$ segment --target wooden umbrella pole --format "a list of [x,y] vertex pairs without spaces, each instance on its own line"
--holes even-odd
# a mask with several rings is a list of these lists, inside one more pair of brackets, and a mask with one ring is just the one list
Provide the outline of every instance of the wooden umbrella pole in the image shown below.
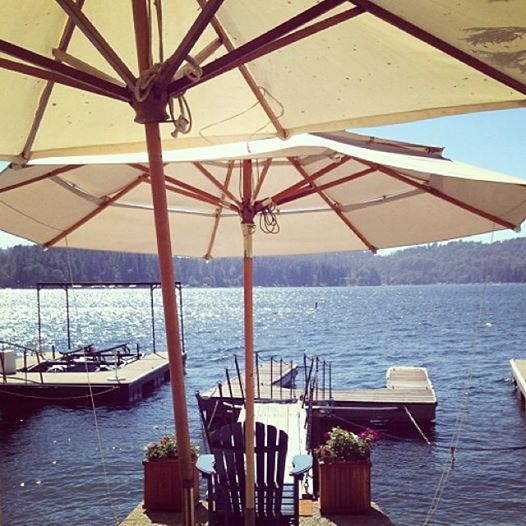
[[[159,123],[157,123],[155,114],[144,122],[149,162],[155,225],[159,262],[167,342],[173,408],[183,491],[182,500],[183,520],[185,526],[195,526],[194,508],[194,474],[191,451],[184,377],[184,366],[181,347],[180,330],[175,288],[175,280],[166,190]],[[133,0],[133,10],[139,70],[143,72],[151,66],[149,26],[145,0]],[[143,108],[140,100],[139,109],[145,116],[151,108],[147,99]],[[158,105],[154,104],[154,110]]]
[[254,225],[253,220],[252,185],[252,162],[248,160],[243,160],[243,191],[242,214],[242,224],[244,243],[244,288],[245,374],[245,448],[246,459],[245,500],[244,526],[253,526],[255,522],[255,476],[254,453],[254,348],[253,321],[253,263],[252,242]]
[[183,513],[185,526],[193,526],[195,521],[194,514],[194,477],[190,443],[184,376],[184,365],[181,348],[180,328],[175,289],[175,281],[168,214],[167,202],[159,127],[157,123],[145,124],[151,179],[152,192],[162,291],[167,341],[173,408],[183,491]]

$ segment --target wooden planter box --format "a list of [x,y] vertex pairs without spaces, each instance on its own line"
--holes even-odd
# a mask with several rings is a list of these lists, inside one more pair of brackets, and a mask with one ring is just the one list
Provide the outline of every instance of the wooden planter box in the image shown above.
[[[153,461],[143,460],[144,472],[144,509],[154,511],[182,511],[182,489],[179,466],[179,459],[173,458]],[[199,480],[197,471],[194,465],[194,488],[195,502],[199,502]]]
[[319,463],[320,500],[320,513],[349,514],[359,514],[368,513],[371,508],[371,463],[369,459],[349,461],[338,461],[330,463]]

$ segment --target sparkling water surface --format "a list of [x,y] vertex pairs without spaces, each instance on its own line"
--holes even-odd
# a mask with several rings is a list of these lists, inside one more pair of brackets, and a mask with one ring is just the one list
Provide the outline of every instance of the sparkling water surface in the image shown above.
[[[338,388],[383,387],[386,368],[392,365],[426,366],[439,398],[436,423],[428,433],[433,443],[429,447],[417,432],[401,439],[396,432],[385,433],[373,455],[373,498],[397,525],[526,525],[526,419],[510,383],[509,358],[526,358],[526,285],[459,285],[325,288],[255,288],[255,347],[265,355],[301,361],[304,352],[333,362],[333,385]],[[142,499],[142,452],[144,445],[172,429],[170,387],[166,384],[147,399],[129,408],[88,407],[72,408],[53,406],[30,410],[18,408],[16,402],[0,410],[0,501],[2,526],[58,525],[72,523],[84,526],[111,525],[123,519]],[[193,392],[209,390],[222,376],[225,366],[232,364],[233,353],[243,357],[242,289],[189,289],[183,291],[185,337],[189,356],[186,379],[192,439],[201,441],[201,427]],[[146,290],[86,290],[71,292],[72,345],[94,343],[97,347],[127,342],[151,349],[150,297]],[[2,290],[0,294],[0,339],[35,345],[37,329],[36,291]],[[44,342],[66,349],[65,300],[63,291],[43,291],[42,302]],[[164,348],[160,293],[156,297],[157,349]],[[449,446],[459,420],[462,425],[453,468],[447,472],[450,458]],[[428,515],[434,494],[440,497],[435,513]],[[437,486],[446,472],[446,485]]]

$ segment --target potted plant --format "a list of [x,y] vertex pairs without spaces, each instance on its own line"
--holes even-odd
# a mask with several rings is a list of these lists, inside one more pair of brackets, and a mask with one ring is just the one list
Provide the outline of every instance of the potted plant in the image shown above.
[[371,508],[371,463],[370,458],[371,452],[379,438],[379,434],[368,428],[358,435],[339,427],[335,427],[324,435],[325,443],[315,450],[315,454],[318,460],[319,469],[320,497],[320,513],[356,514],[367,513]]
[[[182,488],[176,439],[175,435],[166,435],[161,438],[159,442],[151,442],[144,448],[145,456],[143,461],[144,471],[144,509],[152,511],[182,511]],[[196,504],[199,499],[199,483],[197,471],[194,464],[194,492]],[[191,443],[192,456],[195,464],[198,453],[198,446]]]

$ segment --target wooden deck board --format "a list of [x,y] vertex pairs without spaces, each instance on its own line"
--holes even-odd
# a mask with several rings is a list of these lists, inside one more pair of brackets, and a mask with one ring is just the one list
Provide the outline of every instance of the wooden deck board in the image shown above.
[[[274,426],[279,430],[286,432],[288,436],[288,444],[286,462],[286,470],[287,478],[292,466],[292,460],[294,456],[302,454],[307,454],[306,444],[307,440],[305,424],[307,416],[306,410],[299,401],[295,403],[255,403],[254,412],[255,421]],[[243,408],[239,414],[238,421],[243,422],[245,419],[245,409]]]
[[[436,397],[434,393],[426,390],[416,389],[403,389],[403,390],[384,388],[370,389],[347,391],[332,391],[332,400],[336,402],[352,401],[353,402],[375,402],[398,403],[436,403]],[[324,400],[316,400],[315,403],[330,401],[326,399]]]

